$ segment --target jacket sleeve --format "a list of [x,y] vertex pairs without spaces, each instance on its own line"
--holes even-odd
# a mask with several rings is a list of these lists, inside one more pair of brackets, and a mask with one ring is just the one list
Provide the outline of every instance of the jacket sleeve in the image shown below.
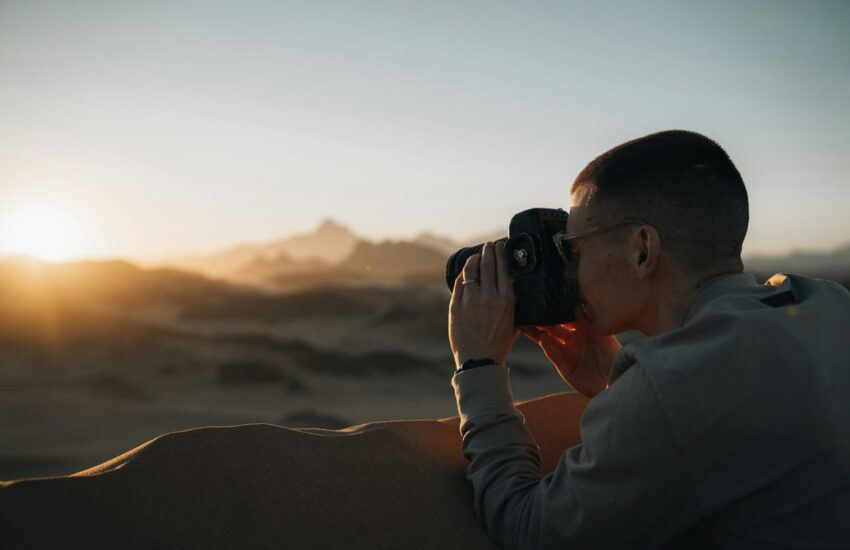
[[652,383],[645,371],[637,363],[590,402],[581,420],[582,444],[567,450],[562,456],[554,472],[546,476],[541,475],[539,449],[525,426],[523,416],[514,406],[508,379],[509,369],[497,365],[460,372],[452,380],[460,413],[463,454],[470,462],[466,475],[473,485],[476,513],[491,538],[505,548],[613,548],[654,546],[674,537],[696,523],[699,516],[699,506],[693,482],[658,403]]

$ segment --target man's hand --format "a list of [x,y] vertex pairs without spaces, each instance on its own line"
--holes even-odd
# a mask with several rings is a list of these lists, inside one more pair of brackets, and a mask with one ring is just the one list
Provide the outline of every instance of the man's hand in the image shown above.
[[[511,279],[507,271],[504,255],[504,242],[486,242],[481,253],[470,257],[455,282],[449,309],[449,340],[458,368],[465,360],[489,358],[499,364],[503,364],[519,332],[514,323],[515,296]],[[463,284],[463,280],[470,281],[474,278],[475,282]]]
[[531,339],[538,343],[564,380],[577,391],[589,397],[593,397],[607,387],[607,380],[614,357],[621,347],[613,336],[598,333],[586,322],[583,311],[578,308],[576,321],[568,324],[542,327],[525,327],[521,331]]

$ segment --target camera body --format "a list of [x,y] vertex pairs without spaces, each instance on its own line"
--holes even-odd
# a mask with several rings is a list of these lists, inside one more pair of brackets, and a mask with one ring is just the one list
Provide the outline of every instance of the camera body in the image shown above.
[[[516,326],[544,326],[566,323],[574,320],[578,292],[575,282],[564,279],[564,264],[551,237],[559,232],[566,231],[568,213],[561,209],[533,208],[515,214],[509,223],[509,236],[500,240],[505,241],[505,254],[508,272],[512,276],[514,288],[517,299],[514,320]],[[452,291],[454,282],[469,257],[482,251],[483,244],[458,250],[449,259],[446,266],[446,283]]]

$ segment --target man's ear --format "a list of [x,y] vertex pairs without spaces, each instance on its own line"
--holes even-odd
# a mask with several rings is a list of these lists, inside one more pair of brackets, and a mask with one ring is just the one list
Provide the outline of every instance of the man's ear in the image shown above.
[[657,267],[660,255],[660,236],[655,228],[649,225],[643,225],[634,233],[633,246],[634,267],[638,276],[642,278],[651,275]]

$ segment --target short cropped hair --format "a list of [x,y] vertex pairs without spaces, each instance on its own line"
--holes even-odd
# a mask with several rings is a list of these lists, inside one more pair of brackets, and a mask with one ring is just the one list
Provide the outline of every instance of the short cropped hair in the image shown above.
[[597,157],[578,175],[572,187],[572,194],[583,188],[588,188],[587,207],[602,205],[619,218],[633,217],[645,219],[658,230],[664,245],[684,269],[692,273],[701,273],[721,263],[733,261],[741,271],[741,249],[748,225],[748,195],[742,178],[727,154],[717,143],[698,133],[680,130],[671,130],[653,134],[624,143]]

